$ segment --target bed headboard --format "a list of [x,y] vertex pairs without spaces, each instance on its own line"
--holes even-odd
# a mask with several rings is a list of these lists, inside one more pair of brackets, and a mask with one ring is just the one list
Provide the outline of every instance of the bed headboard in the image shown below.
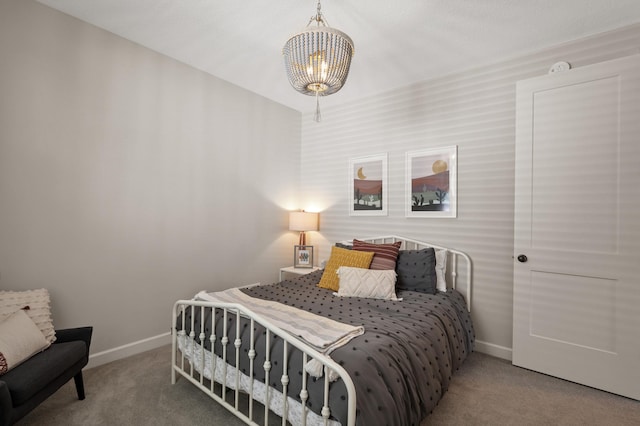
[[[385,236],[361,238],[357,237],[358,240],[373,243],[392,243],[402,241],[401,250],[416,250],[431,247],[437,250],[445,250],[447,253],[447,284],[452,288],[456,289],[458,285],[458,279],[460,274],[465,293],[465,297],[468,311],[471,311],[471,299],[472,265],[470,257],[465,253],[454,249],[426,242],[393,235]],[[350,244],[352,241],[344,241],[341,243]]]

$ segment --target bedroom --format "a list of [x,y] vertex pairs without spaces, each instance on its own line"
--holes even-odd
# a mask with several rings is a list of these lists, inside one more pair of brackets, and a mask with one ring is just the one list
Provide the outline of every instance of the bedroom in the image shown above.
[[[474,260],[474,315],[479,351],[509,359],[512,343],[513,229],[515,81],[546,73],[552,63],[563,59],[577,67],[639,52],[640,29],[630,15],[623,28],[507,58],[498,58],[451,74],[340,105],[339,94],[323,103],[323,124],[317,127],[310,112],[302,114],[33,1],[1,1],[2,107],[0,134],[0,288],[24,289],[44,286],[52,292],[55,323],[62,327],[90,323],[95,327],[92,366],[168,343],[167,312],[173,301],[205,289],[222,289],[244,283],[277,279],[279,267],[289,265],[296,236],[287,230],[287,211],[302,208],[321,211],[321,229],[309,238],[325,259],[330,243],[353,235],[375,234],[380,227],[466,251]],[[401,212],[405,151],[451,145],[459,145],[459,214],[456,220],[407,220]],[[348,158],[382,152],[389,154],[390,214],[384,218],[355,218],[347,216],[345,176]],[[324,7],[331,23],[338,18],[329,3]]]

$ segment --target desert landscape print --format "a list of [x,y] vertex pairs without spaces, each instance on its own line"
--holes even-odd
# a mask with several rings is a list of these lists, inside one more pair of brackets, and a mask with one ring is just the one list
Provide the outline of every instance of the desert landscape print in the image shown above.
[[353,175],[353,210],[367,210],[375,211],[383,209],[383,190],[382,169],[383,165],[381,161],[372,161],[374,162],[358,163],[354,164]]
[[448,159],[448,154],[443,155],[432,155],[412,158],[411,168],[412,172],[411,185],[411,211],[449,211],[450,207],[450,200],[449,196],[450,186],[450,175]]

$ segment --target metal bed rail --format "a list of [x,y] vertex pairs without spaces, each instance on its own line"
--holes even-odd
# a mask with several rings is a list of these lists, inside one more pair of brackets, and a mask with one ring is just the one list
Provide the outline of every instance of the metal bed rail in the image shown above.
[[[178,375],[184,377],[247,424],[260,425],[255,421],[254,400],[264,405],[264,426],[268,424],[269,408],[281,417],[283,426],[289,421],[289,406],[293,400],[289,397],[278,397],[278,393],[287,396],[289,381],[288,368],[290,360],[288,346],[296,347],[302,354],[302,388],[299,394],[302,408],[302,426],[306,426],[309,409],[306,404],[309,395],[307,386],[309,378],[304,366],[310,360],[315,360],[323,365],[324,373],[320,380],[324,380],[323,406],[321,412],[324,425],[332,424],[329,402],[330,381],[328,369],[333,370],[344,383],[348,397],[347,426],[354,426],[356,415],[356,398],[355,387],[352,380],[344,368],[328,357],[241,305],[237,304],[190,300],[180,300],[174,303],[172,314],[172,362],[171,383],[175,385]],[[279,390],[268,386],[264,387],[266,393],[258,397],[255,391],[255,368],[263,368],[267,384],[273,360],[270,353],[270,342],[273,335],[283,340],[284,349],[282,357],[283,373],[280,379],[281,386]],[[254,329],[256,324],[265,328],[266,334],[264,352],[265,360],[262,366],[255,365],[254,361],[256,353]],[[241,318],[249,319],[250,323],[250,348],[245,355],[241,350],[242,343],[240,329]],[[243,374],[238,367],[242,356],[247,356],[249,362],[248,389],[242,390],[241,379]],[[212,349],[216,343],[222,345],[222,362],[218,362],[212,350],[212,356],[206,356],[205,339],[209,339]],[[199,306],[199,330],[194,330],[196,314],[190,317],[190,332],[187,337],[187,310],[189,306],[194,313]],[[227,355],[227,348],[230,344],[235,347],[235,368],[228,364]],[[222,321],[223,336],[207,335],[204,329],[216,330],[216,321]],[[235,339],[231,343],[228,332],[229,321],[235,316]],[[178,343],[181,338],[191,346],[188,351],[193,357],[187,357],[184,351],[179,349]],[[240,396],[243,392],[248,395],[248,407],[240,407]],[[233,403],[228,402],[225,396],[228,388],[233,390]],[[205,377],[204,368],[209,367],[211,377]],[[217,381],[221,385],[217,393],[214,385]],[[210,318],[209,323],[205,325],[205,318]],[[181,324],[180,330],[176,326],[176,322]],[[217,320],[215,314],[221,314]]]

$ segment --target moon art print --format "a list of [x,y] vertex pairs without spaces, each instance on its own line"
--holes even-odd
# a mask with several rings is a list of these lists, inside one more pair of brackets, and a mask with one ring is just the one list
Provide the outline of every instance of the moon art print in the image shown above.
[[456,168],[457,146],[452,147],[407,153],[407,217],[456,217]]
[[350,160],[349,170],[350,182],[349,180],[350,194],[350,215],[370,216],[371,215],[386,215],[386,176],[387,172],[386,167],[387,155],[383,155],[363,157]]
[[432,168],[433,173],[436,174],[441,173],[447,171],[448,167],[448,165],[446,161],[441,159],[438,159],[433,163]]
[[363,167],[360,167],[357,172],[358,179],[362,179],[360,180],[366,179],[366,177],[363,172]]

